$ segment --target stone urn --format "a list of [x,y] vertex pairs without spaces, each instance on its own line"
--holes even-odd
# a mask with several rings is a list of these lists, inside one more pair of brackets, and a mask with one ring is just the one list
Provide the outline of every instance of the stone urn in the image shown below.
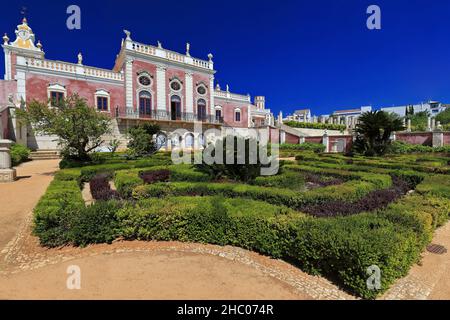
[[16,178],[16,170],[12,168],[11,167],[11,163],[10,148],[12,144],[12,141],[4,139],[0,139],[0,183],[7,182],[11,182],[15,180]]

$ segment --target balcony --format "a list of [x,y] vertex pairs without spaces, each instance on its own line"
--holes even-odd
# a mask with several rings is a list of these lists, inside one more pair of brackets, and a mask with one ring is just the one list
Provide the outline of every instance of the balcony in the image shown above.
[[163,110],[153,110],[149,113],[142,113],[137,110],[133,110],[127,108],[125,112],[121,112],[117,107],[115,113],[115,118],[125,119],[148,120],[158,121],[179,122],[187,122],[191,123],[196,122],[201,122],[211,124],[215,124],[219,125],[223,124],[223,118],[212,115],[205,115],[193,113],[173,113]]

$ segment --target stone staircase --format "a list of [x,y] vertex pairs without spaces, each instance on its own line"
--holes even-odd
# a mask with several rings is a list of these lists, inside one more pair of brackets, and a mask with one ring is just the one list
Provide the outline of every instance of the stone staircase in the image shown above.
[[59,150],[49,150],[39,149],[41,150],[34,151],[30,153],[30,159],[35,160],[43,160],[56,159],[60,159],[60,154]]

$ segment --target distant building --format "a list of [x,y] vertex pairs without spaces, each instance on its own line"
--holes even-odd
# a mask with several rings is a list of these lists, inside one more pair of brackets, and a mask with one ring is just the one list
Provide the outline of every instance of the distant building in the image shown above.
[[288,115],[284,120],[287,121],[306,122],[312,122],[311,110],[309,109],[298,109],[300,110],[295,110],[293,114],[292,115]]
[[434,101],[428,101],[430,102],[423,103],[406,105],[389,107],[382,107],[381,110],[386,112],[398,114],[401,117],[405,117],[407,112],[411,107],[414,111],[414,113],[425,112],[423,111],[428,111],[431,117],[434,117],[446,109],[449,105],[440,102]]

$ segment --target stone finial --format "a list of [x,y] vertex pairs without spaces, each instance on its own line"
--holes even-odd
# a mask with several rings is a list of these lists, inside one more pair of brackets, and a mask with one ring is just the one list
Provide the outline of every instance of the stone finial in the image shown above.
[[130,37],[131,33],[131,32],[127,30],[123,29],[125,30],[123,30],[126,35],[126,40],[131,41],[131,35]]
[[188,41],[186,44],[186,56],[190,57],[190,44]]
[[210,62],[214,62],[212,60],[213,56],[212,52],[211,54],[210,52],[207,57],[208,57],[209,61]]
[[157,45],[159,49],[160,49],[164,48],[162,47],[162,43],[159,41],[157,41]]
[[226,91],[229,92],[230,92],[230,89],[228,83],[226,86]]
[[81,52],[79,52],[77,58],[78,56],[78,64],[81,65],[83,64],[83,57]]
[[216,90],[219,91],[221,90],[221,88],[218,82],[216,85]]
[[3,37],[4,45],[8,45],[9,41],[9,36],[8,38],[7,33],[5,33]]
[[39,39],[38,42],[36,46],[38,49],[42,51],[42,45]]

